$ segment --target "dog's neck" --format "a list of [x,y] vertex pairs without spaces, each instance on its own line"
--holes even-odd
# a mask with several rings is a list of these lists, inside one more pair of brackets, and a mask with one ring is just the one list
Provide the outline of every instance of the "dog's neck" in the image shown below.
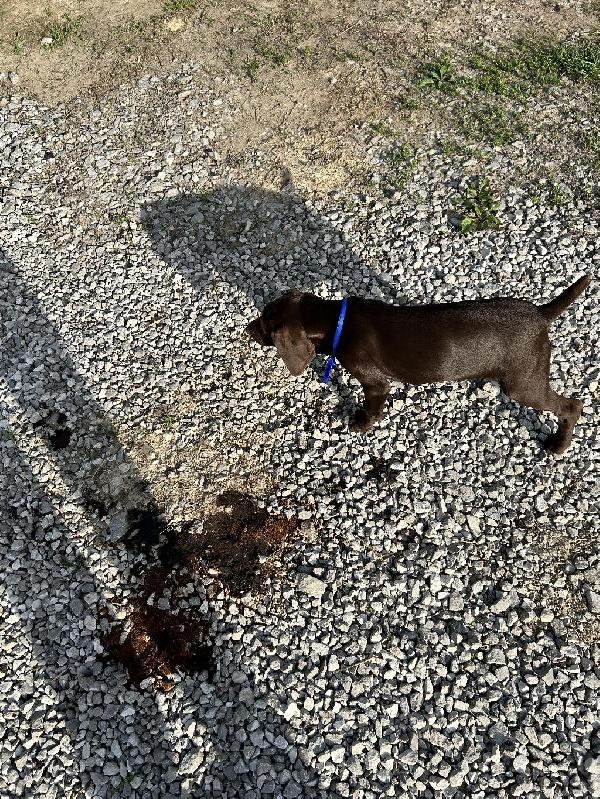
[[301,312],[304,329],[308,337],[316,344],[325,344],[332,341],[340,311],[341,300],[327,300],[311,294],[305,294],[302,300]]

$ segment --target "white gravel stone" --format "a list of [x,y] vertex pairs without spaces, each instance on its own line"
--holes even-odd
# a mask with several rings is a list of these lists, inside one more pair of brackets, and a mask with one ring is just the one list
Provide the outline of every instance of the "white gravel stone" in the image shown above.
[[325,582],[315,577],[308,575],[302,575],[298,580],[297,584],[300,591],[312,597],[320,599],[325,592],[327,587]]

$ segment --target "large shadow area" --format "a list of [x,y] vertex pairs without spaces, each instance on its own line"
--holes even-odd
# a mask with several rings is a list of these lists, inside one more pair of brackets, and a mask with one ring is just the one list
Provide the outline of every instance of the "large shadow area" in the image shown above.
[[278,192],[235,184],[229,184],[201,194],[183,194],[149,203],[141,210],[141,219],[156,252],[183,275],[201,296],[212,279],[221,279],[242,293],[260,309],[267,301],[290,287],[317,293],[324,289],[340,296],[352,293],[392,300],[399,299],[390,278],[371,269],[331,221],[291,190]]
[[[276,191],[232,183],[200,194],[182,194],[149,203],[141,209],[140,218],[155,251],[170,267],[178,270],[202,298],[214,282],[222,282],[241,294],[259,311],[270,301],[290,287],[313,293],[340,297],[353,294],[393,302],[402,301],[391,275],[375,271],[364,263],[363,257],[347,240],[344,232],[292,189]],[[352,416],[361,397],[351,390],[341,370],[336,369],[331,376],[339,401],[335,413],[341,417]],[[326,357],[318,355],[311,366],[319,380],[322,375]]]
[[[13,651],[15,699],[4,715],[6,747],[13,751],[7,788],[13,796],[33,796],[44,781],[52,785],[54,771],[71,774],[71,789],[93,797],[124,796],[154,797],[181,796],[180,753],[175,748],[155,688],[139,689],[122,666],[113,662],[97,645],[102,638],[105,587],[78,547],[78,522],[71,529],[62,508],[65,501],[82,509],[95,534],[87,549],[102,557],[101,575],[109,568],[118,571],[120,585],[135,596],[160,551],[172,550],[189,529],[171,529],[164,521],[148,486],[128,461],[112,426],[73,363],[57,329],[10,260],[0,252],[0,374],[9,399],[2,412],[0,489],[5,513],[0,516],[0,545],[4,598],[20,621],[12,629],[22,638]],[[318,789],[318,775],[295,756],[291,727],[264,702],[249,666],[244,683],[234,685],[220,676],[219,653],[202,640],[198,658],[188,661],[213,682],[214,705],[206,718],[199,717],[212,739],[217,758],[204,775],[197,774],[188,787],[190,797],[283,796],[279,775],[286,774],[286,796],[314,798],[333,795]],[[70,747],[62,743],[51,757],[47,750],[49,730],[68,734]],[[205,619],[226,627],[219,608],[212,605]],[[39,686],[54,698],[51,705],[40,703]],[[239,719],[248,731],[246,741],[239,740]],[[236,652],[239,669],[244,669],[243,649]],[[102,746],[107,750],[96,764],[95,757]],[[53,470],[63,487],[57,494]],[[118,590],[111,603],[119,605]]]

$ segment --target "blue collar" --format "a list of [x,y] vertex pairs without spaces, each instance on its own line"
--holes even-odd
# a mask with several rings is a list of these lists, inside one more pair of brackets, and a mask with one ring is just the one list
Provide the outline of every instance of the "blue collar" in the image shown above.
[[332,353],[327,362],[325,372],[322,381],[323,384],[327,384],[329,380],[331,370],[335,367],[335,357],[336,351],[341,334],[346,313],[347,302],[347,298],[344,298],[341,303],[341,307],[333,342]]

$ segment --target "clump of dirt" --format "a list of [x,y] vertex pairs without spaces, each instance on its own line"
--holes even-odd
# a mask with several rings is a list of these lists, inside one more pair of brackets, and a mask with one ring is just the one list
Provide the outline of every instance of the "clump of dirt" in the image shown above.
[[108,655],[125,667],[132,682],[137,685],[152,676],[157,687],[167,690],[171,685],[170,679],[176,670],[188,673],[207,671],[210,680],[214,676],[215,668],[212,648],[208,636],[208,622],[197,613],[188,613],[184,616],[152,606],[140,599],[133,602],[127,623],[119,623],[101,636],[101,642]]
[[[273,563],[299,525],[297,521],[280,515],[272,515],[260,507],[251,495],[229,490],[215,498],[215,505],[223,509],[208,515],[202,524],[192,521],[176,529],[169,525],[155,504],[127,511],[128,533],[126,539],[127,545],[136,549],[154,548],[157,560],[142,575],[137,597],[129,603],[127,618],[113,625],[100,639],[108,655],[125,667],[132,682],[138,684],[152,676],[157,687],[168,690],[174,671],[190,673],[206,671],[210,680],[215,674],[215,664],[209,633],[209,616],[194,608],[177,609],[175,595],[178,589],[190,584],[197,577],[208,577],[221,586],[229,596],[238,597],[258,589],[273,568]],[[160,599],[169,596],[168,608],[160,607]],[[215,596],[208,585],[206,596]],[[100,620],[108,619],[105,612]]]
[[297,520],[281,515],[271,515],[259,507],[251,496],[235,491],[230,491],[219,495],[216,503],[225,510],[211,514],[204,522],[203,532],[200,536],[203,562],[210,568],[218,570],[220,581],[232,596],[241,596],[259,587],[269,573],[273,558],[281,553],[286,543],[298,527]]

